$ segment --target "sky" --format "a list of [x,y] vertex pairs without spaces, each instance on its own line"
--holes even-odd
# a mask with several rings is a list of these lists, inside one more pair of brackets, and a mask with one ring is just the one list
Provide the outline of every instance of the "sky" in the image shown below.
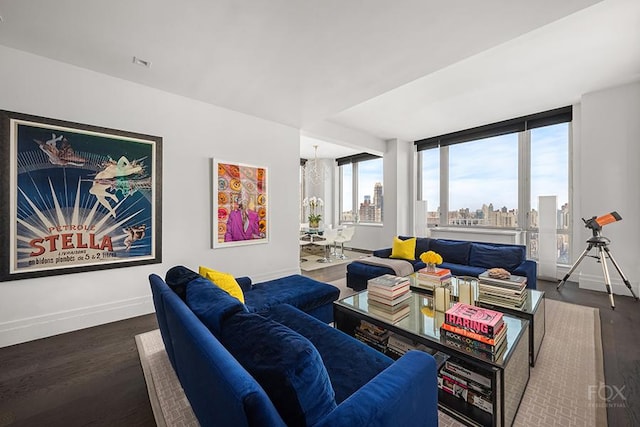
[[[495,210],[505,206],[509,209],[517,209],[518,174],[517,133],[466,143],[449,146],[450,189],[449,210],[452,211],[467,207],[473,211],[481,209],[482,205],[492,203]],[[531,164],[531,207],[537,210],[538,196],[557,195],[558,208],[568,201],[568,123],[531,130],[532,159]],[[423,156],[423,193],[428,202],[428,211],[435,211],[439,204],[439,176],[440,170],[438,164],[439,155],[437,150],[430,150]]]

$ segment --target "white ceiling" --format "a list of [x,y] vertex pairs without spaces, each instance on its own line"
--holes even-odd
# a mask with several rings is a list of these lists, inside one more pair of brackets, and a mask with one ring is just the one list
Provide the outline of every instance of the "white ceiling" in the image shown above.
[[[306,130],[326,122],[356,129],[382,139],[397,137],[412,140],[577,102],[581,94],[640,77],[640,1],[636,0],[483,0],[460,0],[453,2],[430,0],[397,1],[291,0],[249,1],[221,0],[57,0],[0,0],[0,44]],[[336,144],[335,137],[318,148],[318,157],[336,157],[362,151],[349,140],[346,148]],[[133,55],[153,63],[149,69],[131,63]],[[301,150],[316,143],[304,135]],[[312,158],[312,149],[300,155]]]

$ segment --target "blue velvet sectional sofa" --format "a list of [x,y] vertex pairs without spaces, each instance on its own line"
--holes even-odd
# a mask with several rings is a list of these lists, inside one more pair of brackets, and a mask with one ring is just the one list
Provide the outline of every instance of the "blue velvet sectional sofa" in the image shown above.
[[[408,260],[416,271],[427,266],[418,258],[422,253],[431,250],[440,254],[443,258],[443,263],[438,266],[450,269],[453,275],[477,276],[489,268],[504,268],[514,275],[527,277],[527,288],[536,289],[537,273],[537,265],[535,261],[526,259],[526,246],[518,245],[425,238],[418,237],[416,241],[415,260]],[[366,289],[368,280],[384,274],[395,274],[391,268],[361,263],[354,261],[347,266],[347,286],[356,290]],[[392,251],[391,247],[374,251],[371,255],[381,258],[389,258]],[[408,240],[409,236],[397,236],[402,240]]]
[[[279,426],[429,426],[438,424],[436,366],[433,357],[423,352],[412,351],[395,361],[292,305],[269,302],[263,306],[251,306],[247,298],[254,290],[245,291],[245,305],[210,282],[184,267],[175,267],[167,273],[166,282],[154,273],[149,277],[160,330],[167,354],[195,414],[201,426],[258,426],[262,427]],[[270,292],[278,293],[274,284]]]

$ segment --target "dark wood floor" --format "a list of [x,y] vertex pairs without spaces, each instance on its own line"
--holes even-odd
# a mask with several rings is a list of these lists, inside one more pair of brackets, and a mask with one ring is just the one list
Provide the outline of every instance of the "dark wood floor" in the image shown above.
[[[148,315],[0,349],[0,426],[155,426],[134,339],[135,335],[158,328],[154,315]],[[640,426],[640,304],[625,296],[616,296],[616,311],[610,310],[606,294],[578,289],[575,284],[569,283],[559,292],[555,290],[555,283],[539,282],[538,288],[545,291],[548,298],[600,308],[606,380],[607,387],[591,390],[610,397],[607,410],[609,426]],[[332,281],[345,277],[345,264],[305,273],[311,277],[324,281]],[[585,390],[587,400],[590,390]],[[581,355],[566,355],[577,358]]]
[[134,339],[135,335],[158,328],[155,314],[151,314],[0,349],[0,426],[154,426],[155,424]]

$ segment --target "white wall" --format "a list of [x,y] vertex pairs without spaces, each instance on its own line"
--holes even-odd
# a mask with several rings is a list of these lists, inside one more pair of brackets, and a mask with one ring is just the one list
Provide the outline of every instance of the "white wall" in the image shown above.
[[[583,226],[582,217],[599,216],[615,210],[623,217],[622,221],[607,225],[602,229],[602,235],[611,239],[610,250],[637,293],[640,279],[640,264],[637,260],[640,237],[640,199],[638,191],[640,182],[640,81],[583,95],[574,126],[579,125],[578,135],[574,134],[577,144],[574,150],[574,185],[575,195],[573,255],[575,260],[587,246],[586,241],[592,233]],[[602,267],[593,258],[584,258],[570,280],[579,280],[580,287],[604,292]],[[630,295],[614,267],[609,263],[609,270],[615,294]]]
[[[0,47],[0,109],[154,135],[163,136],[163,263],[143,266],[0,283],[0,347],[147,313],[154,311],[147,278],[150,273],[164,274],[170,267],[180,264],[196,269],[201,264],[258,280],[299,272],[298,255],[298,194],[299,130],[220,108],[15,50]],[[270,241],[266,244],[212,250],[210,246],[210,161],[212,157],[267,166],[269,170],[269,187]],[[141,68],[140,73],[154,71]]]
[[[337,179],[335,159],[321,158],[317,158],[319,168],[322,168],[324,179],[314,183],[305,178],[305,198],[318,197],[322,199],[324,204],[323,208],[316,212],[322,214],[321,226],[324,227],[330,225],[333,227],[337,225],[338,218],[334,212],[337,208],[334,204],[334,200],[335,188]],[[308,223],[309,207],[304,209],[304,216],[301,222]]]

